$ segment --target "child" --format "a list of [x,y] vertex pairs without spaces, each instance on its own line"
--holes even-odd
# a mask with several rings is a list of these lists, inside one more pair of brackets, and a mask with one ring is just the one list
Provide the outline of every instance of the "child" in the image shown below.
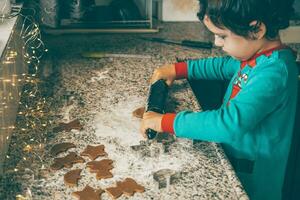
[[152,82],[164,78],[169,86],[176,79],[184,78],[193,79],[230,80],[228,88],[223,100],[223,104],[219,109],[200,112],[185,111],[177,113],[160,114],[153,112],[145,112],[141,125],[141,130],[144,135],[146,129],[150,128],[160,132],[166,132],[181,137],[222,143],[225,151],[244,187],[251,199],[272,200],[281,199],[285,171],[290,147],[296,107],[298,70],[296,66],[295,57],[290,49],[281,43],[278,31],[289,26],[289,14],[292,8],[292,2],[277,0],[200,0],[200,11],[197,16],[215,36],[215,45],[221,47],[230,56],[202,59],[165,65],[155,71],[152,77]]

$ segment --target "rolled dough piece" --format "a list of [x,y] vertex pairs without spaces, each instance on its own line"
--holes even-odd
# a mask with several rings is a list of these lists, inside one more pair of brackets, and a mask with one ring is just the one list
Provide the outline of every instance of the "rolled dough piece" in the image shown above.
[[78,182],[78,181],[81,177],[80,174],[82,170],[80,169],[74,169],[76,170],[72,170],[65,174],[64,176],[64,180],[65,184],[71,187],[76,186]]
[[142,119],[143,117],[143,115],[145,111],[145,107],[142,107],[138,108],[132,112],[132,114],[134,117]]
[[72,143],[65,142],[67,143],[62,143],[56,144],[52,147],[50,152],[52,156],[56,156],[60,153],[65,152],[69,149],[71,148],[75,148],[76,146]]
[[81,156],[87,156],[92,160],[94,160],[100,156],[106,156],[107,154],[104,149],[105,149],[104,145],[92,146],[90,145],[89,144],[81,154]]
[[91,187],[88,185],[81,191],[73,192],[72,195],[76,197],[80,200],[101,200],[101,195],[104,191],[105,190],[99,189],[95,189]]

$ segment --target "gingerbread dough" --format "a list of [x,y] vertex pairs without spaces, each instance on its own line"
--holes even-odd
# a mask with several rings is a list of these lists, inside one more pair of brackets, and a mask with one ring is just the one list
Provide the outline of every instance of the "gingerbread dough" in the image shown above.
[[96,174],[96,178],[97,180],[104,179],[112,178],[113,176],[113,174],[108,170],[104,170],[100,169],[102,170],[98,170]]
[[58,170],[64,167],[70,168],[76,163],[83,163],[86,161],[81,157],[76,154],[77,153],[72,152],[67,155],[67,156],[60,158],[56,158],[55,157],[54,162],[51,166],[51,169],[56,170]]
[[53,131],[55,133],[63,131],[65,131],[69,132],[73,129],[80,130],[84,127],[79,123],[81,122],[77,119],[75,120],[74,120],[68,123],[59,123],[59,126],[54,128]]
[[104,149],[105,149],[104,145],[92,146],[90,145],[89,144],[81,154],[81,156],[87,156],[92,160],[94,160],[100,156],[106,156],[107,154]]
[[81,177],[80,174],[82,170],[80,169],[75,169],[77,170],[72,170],[65,174],[64,176],[64,180],[65,184],[71,187],[76,186],[77,186],[78,181]]
[[76,148],[76,146],[72,143],[59,143],[61,144],[56,144],[51,148],[50,152],[52,156],[56,156],[60,153],[65,152],[69,149],[72,148]]
[[99,170],[100,169],[109,169],[109,170],[113,168],[112,164],[113,162],[112,160],[108,159],[104,159],[100,161],[92,161],[87,163],[87,166],[90,170],[90,172],[95,172]]
[[87,163],[87,169],[88,167],[91,173],[96,173],[96,177],[98,180],[101,179],[112,178],[113,176],[111,172],[110,171],[113,167],[112,165],[113,161],[108,159],[103,159],[105,160],[97,161],[92,161]]
[[134,117],[142,119],[143,117],[143,115],[145,111],[145,107],[142,107],[138,108],[132,112],[132,114]]
[[123,193],[123,191],[118,187],[111,187],[104,190],[112,197],[110,198],[116,199],[120,197]]
[[115,199],[120,197],[123,193],[124,194],[127,196],[133,196],[135,192],[139,192],[141,193],[145,191],[145,188],[142,186],[138,184],[137,184],[135,180],[131,178],[126,178],[125,180],[121,182],[117,182],[117,186],[116,187],[112,187],[105,189],[108,194],[113,198]]
[[122,190],[124,194],[128,196],[132,196],[135,192],[137,192],[141,193],[145,191],[145,188],[142,186],[138,184],[137,184],[135,180],[131,178],[127,178],[122,182],[117,182],[117,186]]
[[88,185],[81,191],[73,192],[72,195],[76,197],[80,200],[101,200],[100,194],[101,195],[104,191],[102,189],[98,189],[96,190]]

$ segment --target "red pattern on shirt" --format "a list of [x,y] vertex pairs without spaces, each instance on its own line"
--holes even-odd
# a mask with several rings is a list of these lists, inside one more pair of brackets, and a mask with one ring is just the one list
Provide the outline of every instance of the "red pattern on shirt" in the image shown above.
[[[240,69],[238,73],[238,77],[243,78],[241,75],[241,70],[247,65],[253,68],[256,66],[256,58],[257,58],[262,55],[264,55],[268,57],[276,50],[285,49],[283,48],[288,48],[288,47],[284,45],[280,45],[280,46],[272,48],[268,50],[266,50],[256,54],[249,59],[241,62]],[[230,100],[234,98],[240,92],[241,88],[239,84],[234,84],[232,88],[232,89],[231,93],[230,98],[227,104],[228,105],[230,104]]]

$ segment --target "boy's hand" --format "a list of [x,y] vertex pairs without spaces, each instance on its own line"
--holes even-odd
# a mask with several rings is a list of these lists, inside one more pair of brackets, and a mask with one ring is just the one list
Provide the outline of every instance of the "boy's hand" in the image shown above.
[[144,113],[143,118],[141,124],[141,132],[143,135],[143,137],[147,138],[146,131],[149,128],[158,132],[162,132],[161,123],[161,122],[163,115],[155,112],[149,112],[151,111]]
[[176,75],[175,64],[167,64],[155,70],[150,80],[150,84],[151,84],[158,80],[162,79],[166,81],[167,85],[171,86],[175,79],[176,79]]

